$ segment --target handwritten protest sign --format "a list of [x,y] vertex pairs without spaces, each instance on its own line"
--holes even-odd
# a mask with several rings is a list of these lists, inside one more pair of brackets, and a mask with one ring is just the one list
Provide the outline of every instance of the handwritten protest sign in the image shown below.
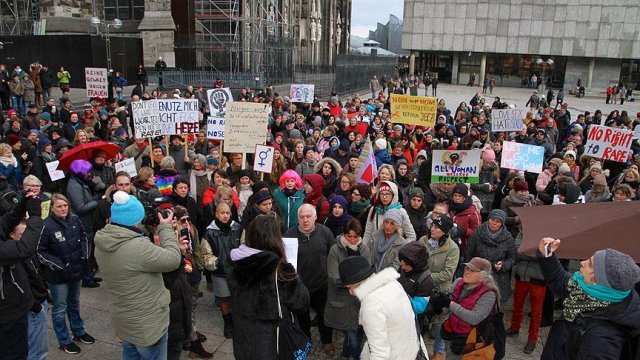
[[534,173],[541,173],[542,171],[544,159],[544,147],[540,146],[530,145],[513,142],[504,142],[503,147],[501,163],[502,168],[512,169],[531,172]]
[[482,150],[433,150],[433,157],[431,183],[479,183],[480,162]]
[[634,135],[633,131],[602,126],[600,125],[591,125],[588,131],[587,142],[584,149],[584,155],[590,156],[607,160],[612,160],[618,162],[626,162]]
[[634,133],[633,138],[635,140],[640,139],[640,125],[636,125],[634,129]]
[[64,172],[60,170],[57,170],[58,165],[60,160],[56,160],[51,162],[46,163],[46,167],[49,175],[52,181],[57,181],[55,180],[63,179],[65,176]]
[[137,137],[153,137],[162,135],[159,119],[158,104],[158,100],[149,100],[147,101],[139,101],[131,103],[133,115],[134,132]]
[[314,92],[315,85],[311,84],[291,84],[289,95],[291,102],[295,102],[312,103],[315,95]]
[[224,146],[224,152],[251,153],[255,152],[255,145],[265,143],[267,132],[268,115],[271,110],[270,106],[267,104],[240,102],[233,102],[226,105],[226,109],[224,135],[225,133]]
[[226,104],[233,101],[231,90],[228,88],[216,88],[207,90],[207,97],[211,113],[214,115],[221,116],[225,113]]
[[523,115],[524,109],[492,109],[492,118],[491,122],[492,132],[509,131],[519,131],[525,126],[523,121],[524,117]]
[[128,158],[123,160],[116,163],[115,164],[115,169],[116,173],[120,171],[124,171],[128,173],[131,177],[133,177],[137,176],[137,171],[134,158]]
[[263,145],[256,145],[255,154],[254,159],[253,170],[266,173],[271,173],[272,169],[274,153],[274,148],[269,146]]
[[411,96],[407,95],[391,94],[391,114],[394,123],[399,123],[416,125],[420,126],[431,127],[435,126],[437,111],[437,98],[433,97]]
[[95,97],[106,98],[108,97],[108,82],[107,78],[108,76],[107,69],[103,68],[85,68],[86,94],[89,98]]
[[197,99],[163,99],[158,101],[158,110],[160,126],[162,135],[172,135],[193,134],[199,132],[199,105]]
[[207,120],[207,139],[224,140],[225,119],[221,117],[217,117],[209,116]]

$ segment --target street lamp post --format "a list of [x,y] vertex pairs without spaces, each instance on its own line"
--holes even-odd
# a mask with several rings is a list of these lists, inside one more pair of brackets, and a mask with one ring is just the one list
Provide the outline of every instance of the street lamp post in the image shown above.
[[545,75],[546,69],[548,66],[552,66],[555,62],[551,59],[543,60],[542,58],[538,58],[535,63],[542,67],[542,71],[541,86],[541,93],[545,93],[546,82]]
[[101,35],[100,27],[104,25],[104,32],[103,36],[105,40],[106,44],[107,64],[108,70],[112,69],[111,51],[110,36],[110,27],[117,29],[121,28],[123,24],[121,20],[117,18],[112,21],[108,21],[102,20],[96,17],[92,17],[90,20],[91,25],[95,27],[98,35]]

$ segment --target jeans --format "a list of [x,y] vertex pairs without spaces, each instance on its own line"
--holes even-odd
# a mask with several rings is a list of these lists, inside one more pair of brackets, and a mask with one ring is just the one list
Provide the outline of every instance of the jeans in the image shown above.
[[52,315],[52,323],[59,345],[67,345],[73,342],[69,334],[66,323],[65,314],[69,319],[70,326],[74,336],[81,336],[86,334],[83,321],[80,316],[79,309],[79,301],[81,280],[71,283],[56,284],[47,282],[53,300]]
[[42,310],[37,314],[30,311],[28,313],[28,343],[29,351],[27,359],[30,360],[46,360],[48,352],[47,331],[47,310],[48,304],[46,300],[42,302]]
[[167,360],[167,351],[168,333],[165,329],[164,333],[158,341],[158,342],[153,345],[145,347],[132,344],[125,340],[122,341],[123,360]]
[[358,330],[344,330],[344,340],[342,352],[341,356],[347,358],[351,357],[356,360],[360,359],[361,348],[358,334]]
[[28,325],[27,315],[26,315],[14,321],[5,323],[0,323],[0,348],[1,350],[0,355],[3,360],[20,360],[25,359],[28,353],[27,333]]
[[434,353],[444,354],[445,352],[445,341],[442,339],[441,332],[442,323],[434,323],[433,325],[435,329],[434,349]]
[[22,116],[26,115],[27,109],[34,103],[33,101],[29,101],[23,100],[23,108],[22,106],[23,111]]
[[15,110],[19,115],[23,115],[24,108],[23,101],[23,96],[11,96],[11,108]]

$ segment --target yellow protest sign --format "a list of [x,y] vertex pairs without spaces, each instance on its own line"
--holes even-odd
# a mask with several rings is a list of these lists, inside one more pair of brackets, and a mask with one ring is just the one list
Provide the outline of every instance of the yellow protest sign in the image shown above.
[[398,123],[411,124],[420,126],[431,127],[435,126],[437,113],[437,98],[433,97],[413,96],[407,95],[391,94],[391,121],[394,123]]

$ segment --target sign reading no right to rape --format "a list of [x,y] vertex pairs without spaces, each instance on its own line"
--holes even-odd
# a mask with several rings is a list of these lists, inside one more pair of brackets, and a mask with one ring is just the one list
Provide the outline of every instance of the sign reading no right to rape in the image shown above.
[[629,152],[634,135],[634,132],[630,130],[613,128],[599,125],[591,125],[588,131],[587,142],[584,148],[584,155],[600,158],[604,160],[612,160],[618,162],[624,162],[628,159]]

